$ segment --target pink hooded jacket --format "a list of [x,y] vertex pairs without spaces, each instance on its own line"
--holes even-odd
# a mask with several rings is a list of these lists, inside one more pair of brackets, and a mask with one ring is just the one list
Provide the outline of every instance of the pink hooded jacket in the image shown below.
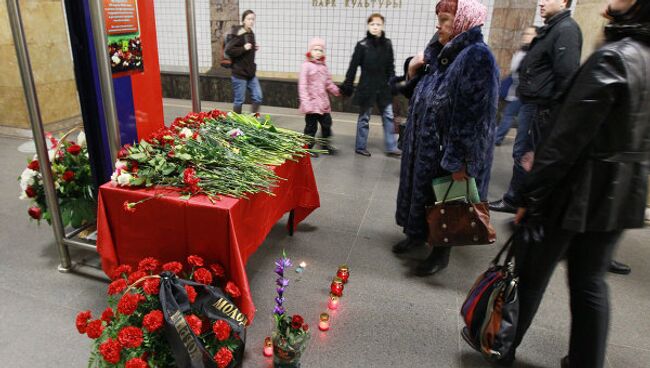
[[[328,93],[336,96],[340,95],[339,89],[333,82],[328,69],[325,63],[324,58],[320,60],[315,60],[308,56],[302,66],[298,85],[300,105],[299,111],[306,114],[323,114],[331,112],[331,108]],[[325,43],[322,39],[314,38],[309,42],[309,53],[316,46],[321,46],[325,51]]]

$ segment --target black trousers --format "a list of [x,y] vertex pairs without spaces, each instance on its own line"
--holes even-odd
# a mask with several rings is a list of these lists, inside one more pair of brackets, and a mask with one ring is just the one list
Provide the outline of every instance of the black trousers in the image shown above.
[[331,129],[332,123],[332,119],[329,113],[323,114],[306,114],[305,118],[306,126],[305,124],[304,134],[309,135],[315,137],[316,133],[318,129],[318,122],[321,126],[321,134],[322,138],[327,139],[331,136],[332,132]]
[[520,309],[516,345],[520,344],[537,311],[548,283],[559,261],[566,255],[568,263],[568,281],[570,292],[571,327],[569,353],[570,366],[582,368],[600,368],[604,366],[610,312],[608,288],[604,279],[616,245],[623,231],[577,233],[564,230],[547,228],[545,237],[541,244],[520,245],[516,259],[520,280],[519,292],[520,300]]

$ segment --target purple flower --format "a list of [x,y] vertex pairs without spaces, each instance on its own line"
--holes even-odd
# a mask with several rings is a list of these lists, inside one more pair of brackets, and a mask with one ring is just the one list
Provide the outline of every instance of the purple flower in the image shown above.
[[280,297],[282,297],[283,293],[284,293],[285,289],[284,287],[280,287],[276,289],[277,292]]
[[276,270],[280,269],[284,270],[282,269],[288,268],[292,266],[291,260],[288,258],[284,257],[279,259],[275,262],[276,268]]
[[283,315],[285,313],[285,309],[281,306],[276,306],[274,309],[274,314],[279,315]]
[[281,287],[287,287],[289,283],[289,280],[282,277],[276,280],[276,284]]
[[275,300],[278,306],[282,306],[282,305],[285,300],[285,298],[283,297],[276,297]]

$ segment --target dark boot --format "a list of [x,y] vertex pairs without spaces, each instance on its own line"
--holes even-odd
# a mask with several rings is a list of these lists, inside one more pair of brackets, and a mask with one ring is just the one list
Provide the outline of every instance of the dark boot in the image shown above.
[[434,247],[432,251],[428,257],[417,266],[415,273],[418,276],[427,276],[435,274],[444,269],[448,266],[451,247]]
[[570,367],[569,360],[569,356],[565,356],[561,361],[561,368],[568,368]]
[[611,260],[609,268],[609,272],[612,273],[623,275],[627,275],[631,273],[631,268],[627,265],[617,261],[613,260]]
[[236,114],[241,114],[242,112],[242,105],[238,105],[234,104],[233,107],[233,112],[238,113]]
[[424,245],[426,243],[422,240],[414,239],[410,237],[407,237],[407,238],[401,241],[393,246],[392,251],[397,254],[405,253],[413,249]]
[[252,103],[251,108],[251,113],[256,114],[260,111],[260,106],[262,106],[258,103]]

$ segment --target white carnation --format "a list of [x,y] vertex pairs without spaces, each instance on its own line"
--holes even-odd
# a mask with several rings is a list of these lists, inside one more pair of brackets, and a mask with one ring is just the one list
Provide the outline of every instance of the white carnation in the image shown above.
[[128,170],[128,166],[126,162],[125,161],[117,160],[115,164],[115,165],[116,170]]
[[34,179],[37,174],[38,176],[38,172],[27,168],[22,172],[20,179],[20,185],[23,192],[28,188],[26,187],[33,185],[35,181]]
[[130,185],[130,180],[131,182],[132,176],[128,173],[124,172],[117,177],[117,183],[121,186],[126,186]]
[[186,138],[191,138],[193,135],[193,133],[191,129],[187,128],[182,128],[179,134],[179,135],[183,136]]
[[84,147],[86,144],[86,136],[84,131],[82,131],[78,134],[77,139],[77,144],[80,146]]

